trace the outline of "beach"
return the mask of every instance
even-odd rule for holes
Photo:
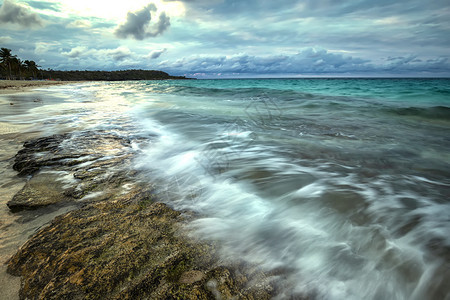
[[[17,250],[19,246],[25,242],[28,237],[30,228],[37,228],[52,219],[38,220],[36,224],[29,226],[15,226],[14,230],[14,238],[10,239],[7,237],[8,233],[7,228],[13,224],[17,224],[17,217],[12,215],[6,205],[6,202],[10,200],[25,184],[25,180],[17,178],[16,173],[12,168],[10,163],[25,140],[34,136],[22,133],[31,126],[0,121],[0,166],[3,183],[0,187],[0,193],[2,197],[0,212],[1,217],[0,226],[3,229],[0,235],[1,239],[0,270],[0,284],[2,287],[2,296],[6,299],[19,299],[20,278],[12,276],[6,273],[6,262]],[[0,80],[0,95],[5,95],[29,92],[33,89],[56,85],[65,84],[61,82],[47,81]],[[8,102],[8,98],[0,98],[0,107],[3,112],[0,115],[6,115],[6,108],[14,103]]]
[[[450,242],[447,235],[449,206],[448,199],[450,160],[448,134],[450,126],[449,101],[450,79],[249,79],[232,80],[93,82],[40,88],[26,92],[1,96],[0,123],[3,129],[0,139],[2,214],[0,253],[3,262],[8,261],[8,273],[22,278],[20,297],[97,297],[106,294],[109,298],[152,297],[246,298],[355,299],[402,299],[445,298],[448,293]],[[10,279],[17,294],[18,277],[3,275]]]
[[[42,80],[43,81],[38,80],[34,81],[24,80],[0,80],[0,94],[7,94],[24,92],[29,91],[36,88],[50,86],[68,84],[75,82],[56,81]]]

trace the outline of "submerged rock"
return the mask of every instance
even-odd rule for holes
[[[22,277],[20,299],[269,299],[274,292],[270,277],[253,266],[248,266],[242,263],[224,264],[218,254],[217,246],[212,243],[200,242],[189,237],[183,226],[188,220],[190,212],[180,213],[157,201],[152,192],[152,187],[137,180],[134,173],[128,167],[130,160],[129,142],[108,134],[83,133],[75,138],[71,135],[54,136],[28,142],[16,157],[14,168],[22,174],[32,176],[27,185],[7,204],[12,208],[29,208],[66,201],[78,201],[83,204],[80,208],[55,218],[50,225],[41,229],[23,245],[8,262],[8,273]]]

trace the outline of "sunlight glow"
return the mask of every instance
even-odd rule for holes
[[[158,10],[158,13],[165,11],[168,16],[181,16],[185,13],[184,5],[179,1],[167,3],[161,0],[144,0],[122,1],[115,1],[113,5],[111,1],[105,0],[61,0],[60,3],[70,12],[79,16],[94,17],[112,20],[125,20],[128,12],[131,12],[139,10],[151,3],[155,4]]]

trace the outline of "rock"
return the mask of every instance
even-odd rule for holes
[[[31,209],[64,201],[77,201],[89,195],[95,195],[95,197],[88,197],[89,201],[95,201],[104,199],[115,193],[129,178],[127,168],[131,158],[131,145],[129,140],[109,133],[93,132],[88,131],[75,134],[63,134],[40,138],[25,142],[23,148],[17,153],[13,167],[22,176],[27,175],[31,178],[20,192],[15,195],[7,204],[10,209],[16,211],[23,209]],[[55,173],[64,172],[70,175],[72,180],[63,185],[53,176],[49,175],[48,169]]]
[[[194,270],[190,270],[185,272],[180,276],[179,283],[184,284],[192,284],[196,282],[201,281],[205,276],[205,274],[201,271]]]
[[[17,211],[28,208],[36,208],[38,207],[72,200],[63,194],[64,187],[62,183],[57,180],[59,174],[47,174],[43,173],[31,178],[19,192],[15,194],[13,198],[6,205],[13,211]]]
[[[137,187],[126,194],[107,200],[89,204],[78,210],[72,211],[55,219],[52,224],[36,233],[8,262],[8,272],[14,275],[23,277],[20,299],[207,299],[212,299],[219,296],[223,299],[269,299],[273,290],[270,284],[248,287],[249,280],[245,275],[245,267],[240,266],[230,267],[221,266],[216,254],[216,247],[212,244],[194,242],[186,238],[182,226],[184,219],[179,212],[173,210],[163,203],[153,202],[152,195]],[[259,271],[260,280],[269,283],[269,278]]]
[[[15,164],[13,165],[13,169],[19,172],[19,175],[29,175],[39,170],[40,166],[49,165],[51,161],[56,161],[57,159],[54,155],[57,151],[59,145],[64,139],[68,138],[68,134],[63,134],[61,135],[56,135],[48,137],[40,138],[28,141],[24,143],[24,148],[20,150],[17,154],[15,158]]]
[[[28,141],[16,156],[14,167],[21,175],[26,175],[30,178],[24,187],[7,205],[13,210],[43,206],[67,201],[81,203],[80,207],[54,219],[51,224],[35,233],[8,262],[8,273],[22,277],[20,299],[226,299],[269,299],[274,293],[271,277],[256,268],[240,263],[223,265],[218,254],[217,245],[198,241],[188,238],[183,226],[194,214],[187,212],[180,213],[157,201],[148,182],[142,183],[137,180],[139,174],[129,169],[132,152],[129,140],[107,133],[82,132],[75,134],[63,134]]]

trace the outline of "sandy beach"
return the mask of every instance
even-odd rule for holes
[[[2,241],[0,247],[2,250],[0,254],[0,286],[5,287],[2,292],[2,296],[8,299],[19,299],[18,294],[20,286],[20,278],[12,276],[6,273],[6,266],[5,262],[16,252],[18,247],[25,242],[30,234],[30,228],[37,228],[50,221],[53,216],[46,218],[36,218],[37,223],[30,226],[15,222],[20,218],[10,213],[9,210],[4,202],[12,199],[15,193],[21,189],[26,181],[17,177],[11,166],[14,156],[22,146],[23,142],[34,135],[31,133],[25,133],[30,126],[29,124],[17,124],[13,122],[8,122],[0,121],[0,174],[2,178],[2,183],[0,186],[0,193],[2,197],[0,212],[0,227],[2,230],[0,237]],[[29,92],[36,88],[72,83],[65,81],[44,81],[0,80],[0,117],[15,113],[21,114],[29,108],[24,101],[15,102],[8,98],[8,95],[14,94],[13,97],[17,96],[16,94]],[[39,104],[30,100],[30,104]],[[14,238],[8,238],[8,234],[14,236]]]
[[[40,81],[12,80],[0,80],[0,94],[7,94],[25,92],[31,90],[35,88],[46,86],[58,85],[74,83],[75,82],[63,81],[45,81],[47,80]]]

